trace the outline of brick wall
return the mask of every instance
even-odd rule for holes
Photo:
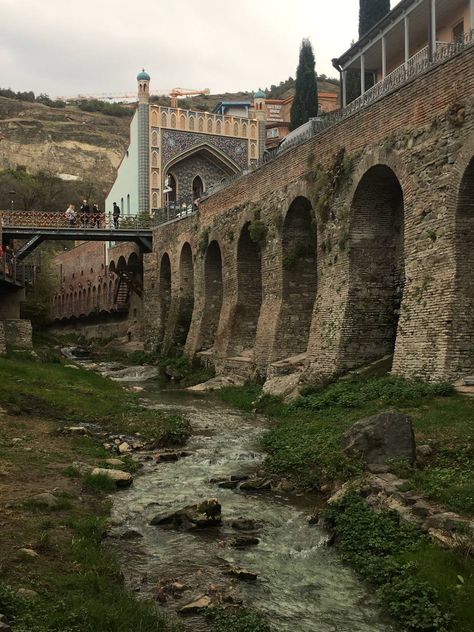
[[[472,304],[473,243],[474,131],[474,48],[470,48],[396,91],[210,197],[201,206],[198,214],[155,229],[154,252],[146,257],[145,306],[154,344],[172,343],[176,335],[175,316],[181,293],[181,251],[187,242],[193,254],[194,280],[194,307],[184,350],[190,355],[207,348],[222,367],[227,357],[252,347],[251,360],[256,369],[264,372],[269,363],[305,351],[308,380],[325,378],[393,351],[393,371],[403,375],[419,375],[429,379],[450,378],[474,370],[474,324]],[[158,305],[160,292],[159,263],[165,251],[170,258],[171,300],[164,322]],[[266,229],[265,243],[243,248],[248,223],[259,217]],[[334,181],[335,157],[344,148],[341,177]],[[254,311],[260,294],[262,300],[257,320]]]

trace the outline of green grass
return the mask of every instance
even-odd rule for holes
[[[217,607],[210,609],[206,614],[206,618],[211,621],[215,632],[270,632],[270,628],[261,615],[256,611],[243,608],[239,609],[235,612],[228,611],[223,608]]]
[[[103,493],[107,494],[112,493],[116,490],[116,485],[114,481],[108,476],[104,474],[100,474],[92,475],[91,473],[85,475],[83,479],[83,483],[89,490],[98,493]]]
[[[290,475],[300,487],[311,490],[318,489],[326,482],[343,482],[364,469],[364,463],[347,459],[340,450],[341,435],[358,419],[386,410],[395,410],[409,414],[412,419],[418,444],[429,443],[433,450],[433,457],[424,469],[407,469],[402,473],[410,479],[406,487],[422,492],[431,499],[445,504],[448,509],[474,516],[474,406],[471,398],[454,394],[451,385],[444,383],[429,384],[390,376],[344,380],[325,388],[309,387],[304,395],[288,405],[269,396],[259,397],[260,391],[254,384],[239,389],[233,388],[223,389],[220,395],[225,401],[247,411],[255,409],[273,418],[276,422],[264,439],[264,446],[267,452],[266,466],[269,471],[278,475]]]
[[[62,423],[95,422],[118,431],[133,433],[140,431],[145,438],[157,438],[171,434],[180,434],[184,441],[186,422],[175,415],[168,416],[164,412],[148,410],[138,405],[138,395],[125,390],[117,383],[84,369],[68,369],[61,364],[44,361],[37,361],[29,355],[21,358],[0,358],[0,401],[10,412],[20,414],[33,414],[38,417],[61,420]],[[101,451],[97,446],[90,449]]]
[[[474,604],[472,600],[474,592],[474,559],[457,551],[443,550],[430,543],[426,536],[414,526],[401,522],[399,514],[393,511],[374,512],[356,493],[349,493],[340,501],[329,508],[326,513],[328,523],[336,532],[338,549],[344,561],[350,564],[367,580],[378,587],[381,601],[390,614],[402,624],[404,629],[417,632],[450,630],[457,632],[470,632],[474,626]]]
[[[176,629],[165,621],[152,602],[138,602],[125,589],[119,578],[120,572],[115,559],[105,551],[101,544],[105,526],[103,518],[99,516],[69,522],[74,534],[73,539],[63,546],[61,553],[69,564],[70,573],[62,573],[49,570],[41,579],[40,585],[35,587],[40,597],[35,600],[28,600],[18,597],[13,589],[0,583],[0,610],[17,632],[163,632]]]

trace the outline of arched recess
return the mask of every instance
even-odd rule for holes
[[[223,288],[222,261],[221,250],[217,241],[213,240],[208,246],[205,257],[204,270],[204,310],[202,319],[201,338],[201,349],[207,349],[213,347],[215,340],[221,312],[223,299]]]
[[[394,171],[386,165],[380,164],[372,167],[364,174],[356,188],[351,204],[349,230],[349,288],[342,343],[342,359],[347,367],[361,365],[394,353],[405,279],[404,270],[404,204],[402,187]]]
[[[171,300],[171,265],[169,255],[165,252],[161,258],[160,269],[160,337],[162,341],[166,331],[166,327],[169,315]]]
[[[317,289],[317,238],[315,222],[313,220],[311,202],[305,197],[299,196],[291,204],[285,218],[282,235],[282,302],[275,350],[274,359],[281,359],[306,352],[307,348],[313,310]]]
[[[177,345],[184,346],[190,328],[194,306],[194,269],[191,245],[187,241],[183,246],[181,252],[179,266],[179,300],[177,326],[175,338]]]
[[[232,353],[249,353],[254,347],[257,328],[262,302],[262,265],[261,248],[257,241],[252,240],[249,230],[250,221],[243,226],[237,246],[237,305],[234,319],[234,326],[231,345]]]
[[[202,180],[200,176],[196,176],[193,181],[192,187],[193,191],[192,190],[193,196],[193,200],[199,199],[201,197],[204,190],[204,185]]]
[[[473,278],[474,268],[474,157],[472,157],[463,174],[457,197],[456,220],[456,269],[454,332],[459,370],[463,375],[470,374],[474,369],[474,282]]]
[[[124,255],[120,256],[117,262],[116,271],[117,273],[122,272],[124,272],[126,269],[127,265]]]

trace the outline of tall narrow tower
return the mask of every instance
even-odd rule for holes
[[[149,156],[150,152],[149,139],[149,93],[150,75],[143,70],[137,75],[138,89],[138,199],[138,209],[139,213],[149,213],[150,208],[149,173]]]

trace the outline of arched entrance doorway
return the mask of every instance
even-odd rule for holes
[[[197,199],[201,198],[204,188],[203,182],[200,176],[196,176],[193,181],[192,187],[193,189],[193,201]]]

